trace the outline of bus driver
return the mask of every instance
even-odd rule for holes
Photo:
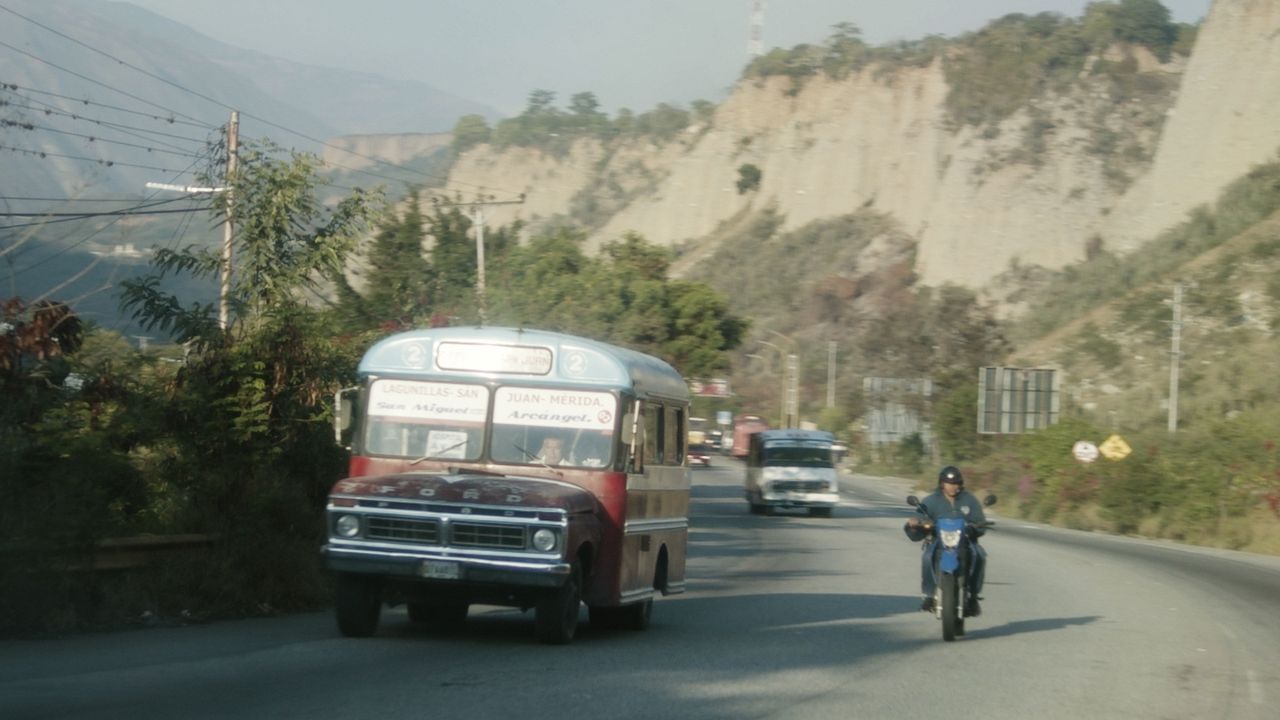
[[[538,456],[539,461],[547,465],[558,465],[563,463],[563,441],[560,437],[550,436],[543,440]]]

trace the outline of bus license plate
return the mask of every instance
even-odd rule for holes
[[[430,579],[447,579],[452,580],[460,578],[460,567],[458,563],[449,561],[429,560],[424,560],[419,569],[420,576]]]

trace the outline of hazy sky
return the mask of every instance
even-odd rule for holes
[[[182,23],[220,41],[304,63],[358,70],[418,81],[491,106],[504,114],[520,113],[532,89],[552,90],[563,108],[573,93],[591,91],[611,114],[622,106],[644,112],[662,101],[683,104],[700,98],[717,102],[725,98],[747,60],[751,0],[129,0],[134,4]],[[1013,12],[1032,14],[1049,10],[1078,18],[1090,0],[765,0],[761,40],[765,49],[825,41],[836,22],[853,22],[870,44],[919,39],[931,34],[953,36],[980,28],[991,20]],[[1198,22],[1206,15],[1212,0],[1162,0],[1177,22]]]

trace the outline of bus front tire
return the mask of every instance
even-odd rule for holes
[[[538,599],[535,609],[535,627],[538,640],[546,644],[567,644],[572,641],[576,633],[581,599],[581,570],[575,563],[562,586],[546,593]]]
[[[374,634],[378,626],[381,609],[381,587],[375,579],[359,575],[343,573],[337,577],[335,598],[337,624],[342,635],[348,637],[368,637]]]

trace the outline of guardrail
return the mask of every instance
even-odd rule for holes
[[[99,571],[135,569],[150,565],[159,558],[191,550],[211,547],[217,539],[217,535],[199,534],[177,534],[173,535],[145,535],[129,537],[104,539],[97,543],[92,562],[92,569]]]

